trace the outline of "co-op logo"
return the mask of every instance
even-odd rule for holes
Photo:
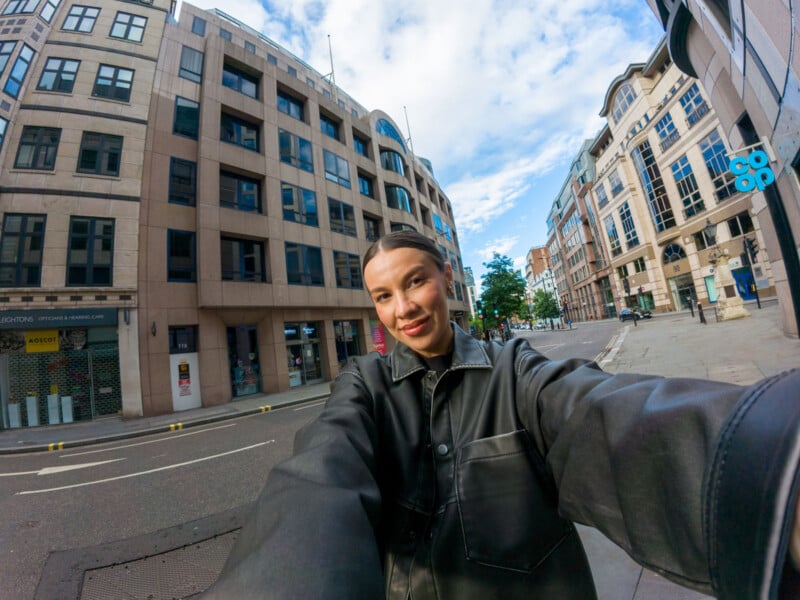
[[[736,175],[735,184],[737,190],[741,192],[749,192],[755,189],[762,191],[770,184],[774,182],[775,178],[774,174],[769,166],[769,159],[767,154],[762,150],[756,150],[746,157],[735,157],[730,160],[729,169],[732,174]]]

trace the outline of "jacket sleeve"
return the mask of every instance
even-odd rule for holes
[[[683,585],[725,598],[798,598],[778,593],[798,494],[798,461],[800,457],[800,369],[745,387],[704,380],[604,373],[593,361],[550,361],[525,346],[520,346],[516,362],[520,416],[551,471],[559,493],[559,512],[566,518],[598,528],[639,563]]]
[[[370,396],[364,387],[356,367],[351,363],[337,378],[321,416],[297,432],[293,456],[272,469],[248,522],[244,526],[220,577],[203,598],[237,599],[256,598],[372,599],[382,597],[384,588],[380,555],[375,533],[380,517],[380,495],[376,481],[376,433]]]

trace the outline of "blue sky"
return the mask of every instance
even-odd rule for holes
[[[193,0],[200,8],[218,8],[260,31],[324,74],[330,71],[328,35],[333,48],[336,81],[339,87],[368,109],[381,109],[391,116],[407,136],[404,106],[407,112],[414,151],[432,162],[436,177],[453,205],[464,264],[480,276],[494,251],[511,257],[521,269],[528,249],[546,243],[546,215],[583,140],[594,136],[604,123],[598,115],[609,83],[631,63],[646,61],[663,32],[645,0],[229,0]]]

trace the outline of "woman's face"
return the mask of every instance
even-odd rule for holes
[[[400,248],[377,253],[367,265],[364,271],[364,279],[380,320],[393,336],[423,357],[430,357],[445,354],[451,350],[453,336],[447,305],[447,291],[452,282],[452,270],[449,264],[445,264],[445,271],[440,271],[431,257],[425,252],[412,248]]]

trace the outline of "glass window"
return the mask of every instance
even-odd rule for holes
[[[261,213],[262,208],[261,197],[261,183],[257,180],[230,172],[220,171],[220,204],[222,207],[231,208],[244,211]]]
[[[594,189],[598,204],[598,208],[602,208],[608,204],[609,200],[603,183],[598,183]]]
[[[15,162],[15,168],[29,169],[50,170],[54,169],[60,137],[61,129],[35,126],[24,126]]]
[[[697,250],[702,250],[714,245],[714,240],[709,238],[702,229],[701,230],[693,234],[694,241],[696,245]]]
[[[71,6],[62,26],[63,30],[85,33],[91,33],[100,11],[98,8],[76,5]]]
[[[617,274],[620,279],[625,279],[628,275],[628,268],[627,264],[625,264],[618,267],[617,268]]]
[[[197,139],[199,131],[199,103],[177,95],[175,103],[173,130],[174,134],[185,136],[193,139]]]
[[[196,282],[196,236],[195,232],[169,229],[167,233],[167,244],[168,270],[167,277],[168,281],[181,282]]]
[[[619,121],[637,96],[632,85],[628,83],[624,83],[616,93],[612,109],[612,116],[615,123],[619,122]]]
[[[330,225],[331,231],[355,237],[356,235],[355,214],[352,206],[331,198],[328,199],[329,209]]]
[[[195,206],[196,202],[196,184],[197,180],[196,171],[196,163],[192,161],[171,157],[170,169],[169,192],[169,202],[191,206]]]
[[[296,222],[311,226],[318,227],[318,216],[315,192],[313,191],[291,185],[287,183],[282,183],[282,194],[283,216],[284,220]]]
[[[113,135],[90,132],[84,132],[79,153],[77,172],[82,173],[88,173],[102,175],[115,176],[119,175],[123,140],[122,136]]]
[[[192,33],[201,36],[201,37],[205,35],[206,21],[198,16],[194,16],[192,24]]]
[[[612,215],[608,215],[604,221],[610,244],[612,256],[616,256],[621,254],[622,250],[619,238],[614,220]]]
[[[408,213],[413,214],[410,197],[407,191],[403,188],[399,186],[389,184],[385,184],[385,189],[387,201],[387,205],[392,208],[404,211]]]
[[[35,215],[6,213],[4,217],[2,237],[0,241],[0,287],[39,287],[41,282],[41,268],[46,217],[42,215]]]
[[[354,133],[353,139],[354,141],[354,149],[356,153],[362,156],[367,157],[369,152],[367,151],[368,145],[368,141]]]
[[[259,95],[258,91],[260,79],[259,77],[245,72],[238,68],[226,63],[223,67],[222,80],[222,84],[226,87],[233,89],[243,94],[252,98],[258,99]]]
[[[666,246],[664,251],[662,257],[664,264],[668,264],[679,261],[686,258],[686,254],[682,247],[675,243],[671,243]]]
[[[350,254],[334,251],[334,264],[337,287],[344,288],[359,289],[363,289],[360,261],[360,257],[355,254]]]
[[[728,171],[729,159],[724,143],[716,129],[713,132],[700,142],[700,148],[704,158],[708,172],[714,186],[717,199],[721,201],[737,193],[735,185],[735,177]]]
[[[373,179],[370,177],[361,173],[358,173],[359,192],[363,195],[374,199],[374,192]]]
[[[258,125],[250,123],[244,120],[222,112],[221,119],[220,140],[237,145],[259,153],[260,145],[260,137]]]
[[[98,70],[92,94],[92,96],[128,102],[130,99],[134,71],[129,69],[109,65],[101,64]]]
[[[406,153],[405,145],[402,137],[393,125],[385,119],[379,119],[376,123],[376,131],[380,134],[395,140],[401,146],[403,153]]]
[[[311,142],[284,130],[279,130],[279,144],[280,160],[293,166],[313,173],[313,154]]]
[[[51,91],[67,93],[71,93],[73,88],[80,61],[61,58],[52,57],[47,59],[37,86],[37,90]]]
[[[219,33],[220,37],[228,41],[232,41],[232,35],[230,31],[226,29],[222,28],[220,28]]]
[[[113,282],[112,277],[114,238],[114,220],[102,218],[71,217],[70,223],[66,286],[111,286]]]
[[[143,38],[143,34],[147,23],[147,18],[119,11],[116,15],[109,36],[135,42],[141,42]]]
[[[293,243],[285,242],[285,252],[288,283],[296,285],[324,286],[324,278],[320,248]]]
[[[380,231],[381,219],[377,217],[372,217],[364,214],[363,219],[366,237],[367,241],[375,241],[380,238]]]
[[[705,210],[704,202],[702,198],[690,163],[685,154],[671,165],[673,176],[684,206],[684,215],[687,219]]]
[[[287,70],[288,74],[294,77],[297,77],[297,69],[290,65],[287,65]]]
[[[349,164],[347,160],[328,150],[323,150],[323,154],[325,170],[325,178],[347,188],[351,188],[350,179]]]
[[[248,41],[244,41],[244,47],[247,52],[254,54],[256,53],[256,47],[253,43]]]
[[[267,60],[268,64],[270,64],[274,66],[277,65],[277,59],[274,55],[270,54],[267,55]]]
[[[654,156],[649,142],[645,141],[633,150],[632,157],[638,175],[647,196],[651,216],[657,232],[661,232],[675,226],[676,222],[672,211],[670,201],[665,190],[660,170]]]
[[[1,15],[24,14],[32,14],[35,10],[40,0],[10,0],[3,11]]]
[[[655,129],[659,137],[662,151],[665,151],[678,140],[680,136],[669,113],[668,113],[655,124]]]
[[[731,237],[736,237],[754,231],[754,226],[751,218],[747,210],[739,213],[727,221]]]
[[[405,176],[405,167],[401,155],[396,152],[389,150],[381,150],[380,155],[381,164],[384,169],[395,172],[401,175]]]
[[[260,282],[268,282],[266,268],[267,262],[265,258],[265,244],[260,241],[221,237],[221,276],[223,281]]]
[[[701,94],[697,83],[694,83],[690,88],[680,99],[680,103],[686,114],[687,122],[690,128],[699,121],[704,116],[708,113],[709,108]]]
[[[306,84],[313,89],[315,89],[315,84],[314,80],[309,77],[306,77]]]
[[[630,249],[640,244],[639,243],[638,237],[628,202],[626,202],[620,206],[619,213],[625,236],[627,248]]]
[[[198,346],[198,328],[196,324],[192,326],[170,326],[168,330],[170,354],[193,353],[197,352]]]
[[[55,12],[60,3],[61,0],[46,0],[42,9],[40,13],[40,16],[45,22],[50,23]]]
[[[304,120],[304,102],[279,90],[277,93],[277,107],[279,111],[301,121]]]
[[[633,261],[634,269],[635,272],[638,273],[646,271],[646,265],[644,257],[639,257]]]
[[[338,141],[339,139],[339,124],[334,120],[326,115],[320,114],[320,128],[322,133]]]
[[[397,231],[417,231],[413,226],[403,223],[394,222],[390,222],[390,231],[394,232]],[[446,259],[446,250],[444,246],[440,245],[439,247],[440,251],[443,255],[443,259],[447,260]]]
[[[4,143],[8,125],[9,121],[1,116],[0,119],[0,151],[2,148]]]
[[[34,56],[35,52],[32,48],[24,43],[12,68],[3,90],[12,97],[17,98]]]
[[[202,79],[203,71],[204,53],[187,46],[183,46],[180,61],[179,76],[195,82],[200,83]]]
[[[16,46],[16,41],[8,41],[6,42],[0,42],[0,75],[4,71],[7,64]]]
[[[616,169],[609,174],[609,183],[611,186],[611,192],[613,197],[616,197],[623,189],[623,185]]]

